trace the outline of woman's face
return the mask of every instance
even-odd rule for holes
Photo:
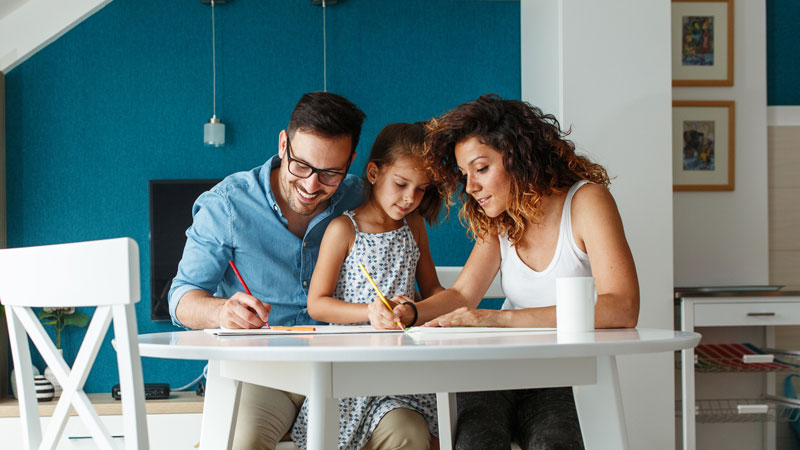
[[[510,189],[511,181],[510,176],[504,166],[501,153],[492,147],[482,143],[475,137],[471,137],[456,144],[455,151],[456,162],[460,171],[465,177],[466,192],[476,200],[488,217],[493,218],[498,216],[506,210]]]

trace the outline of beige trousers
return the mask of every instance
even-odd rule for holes
[[[234,436],[233,450],[274,450],[277,444],[290,430],[304,400],[304,396],[243,382]],[[395,409],[386,414],[380,421],[363,450],[429,450],[430,436],[425,419],[418,412],[408,409]]]

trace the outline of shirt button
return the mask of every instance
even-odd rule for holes
[[[307,281],[303,281],[303,285],[304,287],[307,286],[308,282]]]
[[[273,205],[273,210],[276,211],[277,211],[277,205]]]
[[[303,242],[302,246],[305,248],[307,244],[306,242]]]

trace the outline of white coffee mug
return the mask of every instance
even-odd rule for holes
[[[558,332],[586,332],[594,330],[594,308],[597,296],[593,277],[570,277],[556,279],[556,326]]]

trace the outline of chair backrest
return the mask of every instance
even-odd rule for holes
[[[0,302],[5,306],[13,360],[15,367],[20,413],[24,426],[23,441],[27,449],[52,449],[57,446],[71,408],[75,410],[86,425],[98,448],[118,448],[82,389],[113,317],[121,393],[126,449],[147,449],[149,445],[145,418],[143,378],[138,346],[135,304],[140,299],[139,256],[137,243],[128,237],[106,240],[0,250]],[[96,308],[72,368],[66,364],[31,307],[68,307],[92,306]],[[42,436],[27,336],[34,343],[63,389],[62,393],[45,434]]]
[[[436,266],[436,270],[441,286],[445,288],[448,288],[453,285],[457,278],[463,268],[462,266]],[[502,289],[500,272],[498,273],[483,298],[504,298],[505,296]]]

